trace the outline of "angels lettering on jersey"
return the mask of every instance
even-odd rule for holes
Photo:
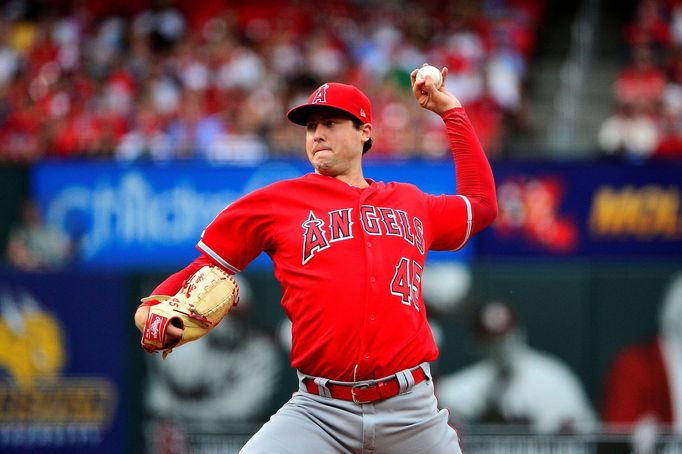
[[[343,208],[322,214],[318,214],[311,210],[306,220],[302,222],[303,234],[302,263],[304,265],[317,254],[333,246],[335,243],[353,238],[354,223],[352,219],[352,208]],[[364,205],[360,207],[359,216],[363,231],[369,236],[393,236],[400,237],[418,250],[421,255],[425,254],[424,243],[423,222],[417,217],[410,218],[407,212],[393,208]]]

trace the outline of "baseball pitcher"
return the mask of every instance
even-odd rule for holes
[[[431,76],[417,78],[416,68],[411,74],[413,94],[419,105],[443,118],[455,164],[458,192],[453,195],[429,195],[410,184],[375,181],[363,175],[362,158],[372,144],[372,110],[370,101],[357,87],[333,82],[323,84],[311,94],[307,102],[288,111],[287,119],[305,128],[305,150],[314,171],[300,178],[277,182],[249,194],[229,205],[206,228],[196,246],[202,254],[192,264],[165,280],[139,307],[135,316],[145,350],[168,352],[181,344],[198,338],[218,323],[236,301],[239,292],[230,276],[241,271],[264,250],[274,262],[274,272],[283,289],[282,306],[292,323],[291,365],[298,371],[299,390],[244,446],[241,453],[356,453],[415,454],[460,453],[458,434],[448,423],[448,413],[437,406],[429,365],[438,355],[421,294],[422,273],[428,250],[459,250],[469,238],[492,222],[497,214],[494,179],[488,162],[460,101]],[[445,81],[449,70],[443,67],[440,76]]]

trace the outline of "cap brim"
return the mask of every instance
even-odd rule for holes
[[[325,110],[336,110],[350,117],[355,118],[364,123],[366,121],[361,119],[344,109],[326,104],[305,104],[292,108],[287,114],[287,118],[292,122],[299,125],[306,126],[309,116],[316,111]]]
[[[312,112],[315,108],[320,106],[308,105],[302,105],[291,109],[287,114],[287,118],[292,122],[296,124],[305,126],[307,123],[307,119]]]

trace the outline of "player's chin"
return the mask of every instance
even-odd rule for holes
[[[334,167],[330,161],[326,160],[322,160],[316,159],[312,163],[317,172],[324,175],[335,175]]]
[[[331,177],[338,175],[330,169],[322,168],[317,168],[316,166],[316,170],[318,174],[326,176],[333,176]]]

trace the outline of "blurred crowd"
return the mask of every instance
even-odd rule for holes
[[[606,156],[620,158],[636,162],[652,159],[682,159],[682,3],[678,0],[638,0],[631,19],[623,28],[623,39],[626,62],[618,74],[613,86],[615,112],[602,123],[599,133],[599,144]]]
[[[505,135],[525,127],[526,109],[524,87],[527,66],[535,48],[537,27],[544,14],[544,0],[376,1],[333,0],[323,4],[294,0],[243,2],[228,0],[201,2],[182,0],[132,0],[122,4],[100,0],[68,0],[46,1],[11,0],[0,8],[0,162],[34,162],[42,158],[73,159],[161,160],[181,158],[250,163],[271,156],[301,155],[303,132],[285,121],[284,113],[323,82],[332,80],[355,84],[367,92],[373,102],[375,139],[371,158],[422,156],[437,158],[447,154],[447,139],[438,118],[419,108],[411,98],[409,72],[425,62],[451,69],[447,87],[461,98],[486,148],[494,159],[501,153]]]

